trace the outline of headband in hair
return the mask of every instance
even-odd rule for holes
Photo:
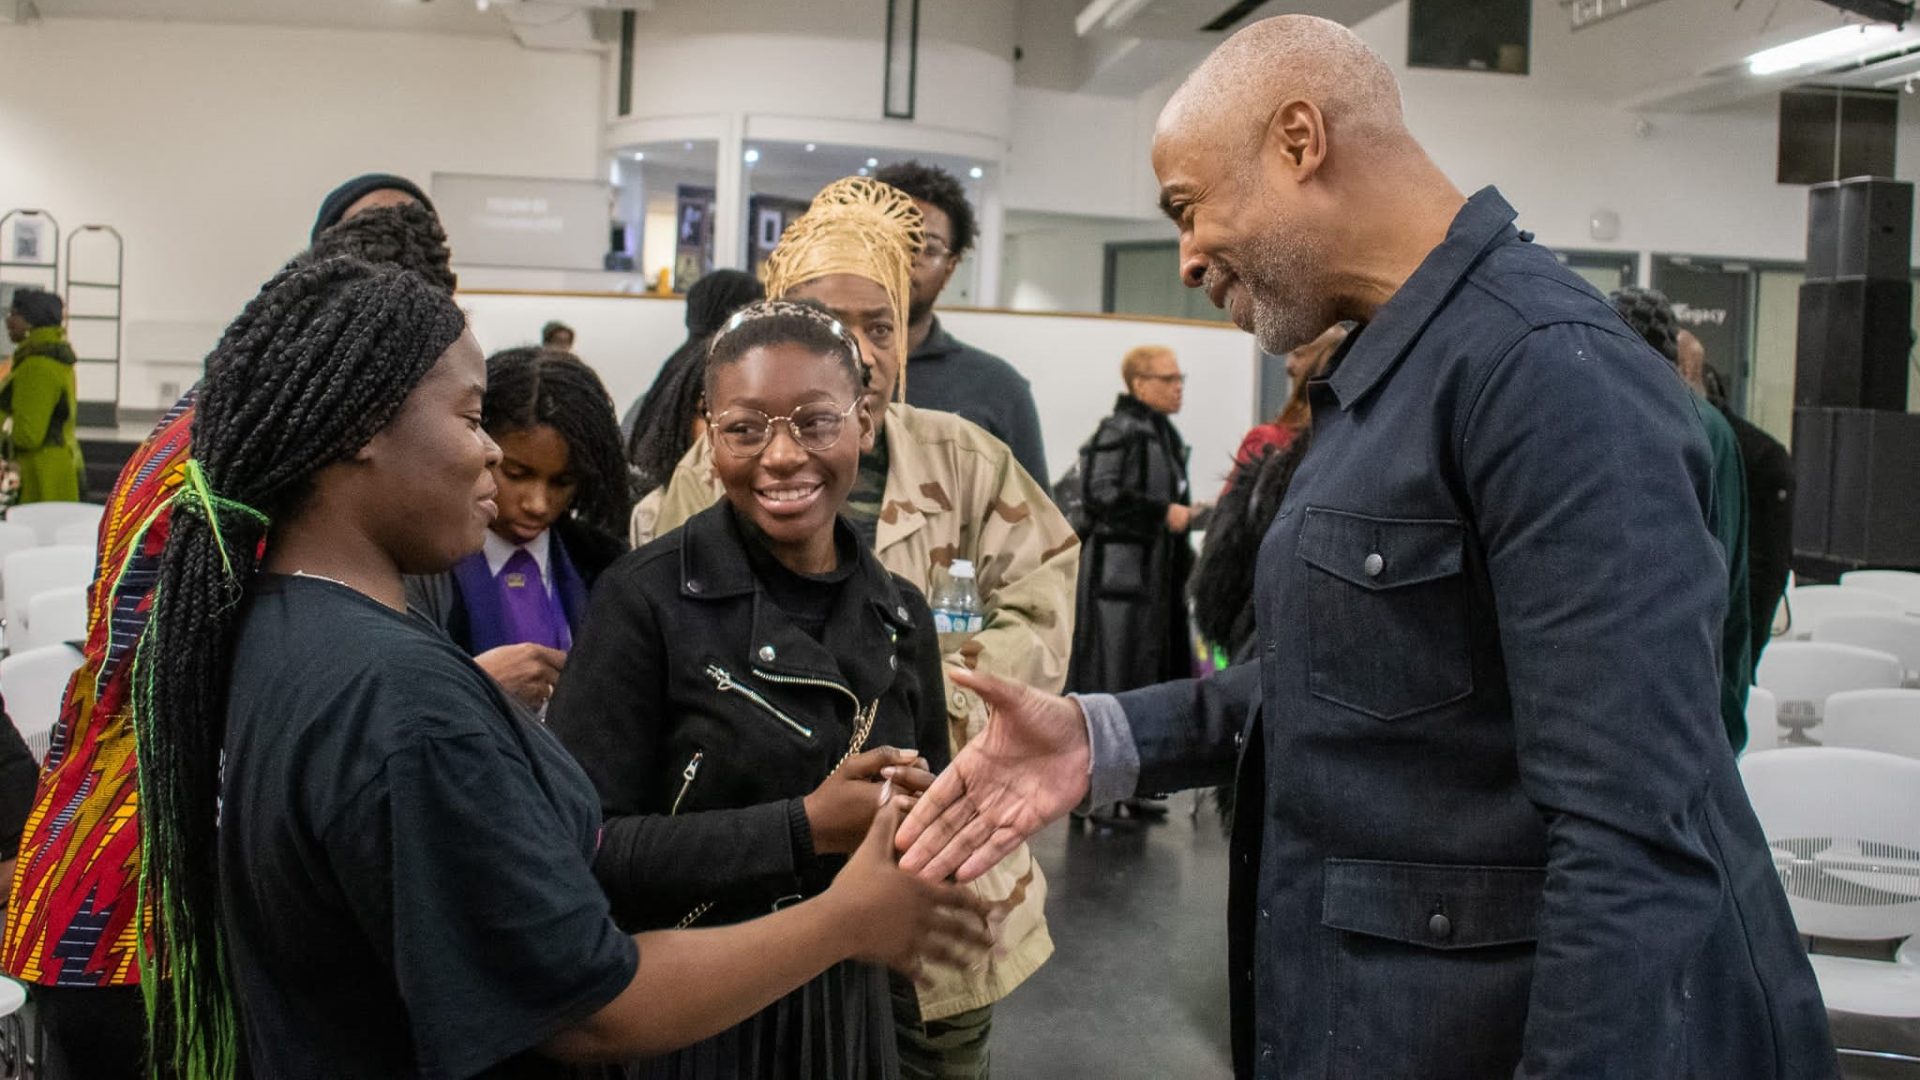
[[[828,311],[814,303],[779,300],[759,300],[737,310],[714,335],[708,347],[708,356],[712,355],[724,338],[747,324],[764,319],[785,316],[802,317],[835,335],[848,350],[856,365],[863,370],[870,366],[863,356],[858,340],[843,324]]]

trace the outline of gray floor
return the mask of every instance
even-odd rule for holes
[[[1170,800],[1171,817],[1163,823],[1107,828],[1062,822],[1038,836],[1032,845],[1049,883],[1048,919],[1057,948],[1053,959],[996,1009],[993,1070],[996,1080],[1217,1080],[1231,1076],[1228,1042],[1225,915],[1227,884],[1227,848],[1210,803],[1196,821],[1188,818],[1194,796],[1185,793]]]

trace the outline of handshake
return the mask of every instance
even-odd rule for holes
[[[1031,836],[1078,804],[1088,792],[1090,749],[1083,713],[1074,701],[971,672],[954,671],[953,682],[979,694],[991,711],[987,728],[959,752],[949,768],[935,779],[912,751],[883,748],[852,757],[806,800],[818,851],[834,851],[844,837],[853,798],[863,798],[873,817],[849,862],[821,899],[842,908],[847,925],[860,928],[857,957],[918,977],[926,964],[977,964],[994,944],[994,931],[1006,914],[978,895],[949,881],[970,882],[986,872]]]

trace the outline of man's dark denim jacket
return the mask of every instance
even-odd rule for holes
[[[1709,528],[1712,472],[1697,401],[1670,366],[1620,322],[1601,296],[1513,227],[1514,210],[1489,188],[1472,197],[1416,273],[1345,346],[1329,377],[1311,387],[1314,440],[1261,551],[1256,597],[1261,659],[1208,679],[1083,700],[1096,738],[1096,800],[1132,783],[1150,792],[1241,778],[1231,911],[1237,1073],[1260,1078],[1819,1077],[1835,1072],[1824,1009],[1718,716],[1718,653],[1728,574]]]

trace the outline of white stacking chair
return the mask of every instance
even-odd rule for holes
[[[1920,615],[1920,573],[1898,570],[1870,570],[1849,571],[1840,575],[1839,584],[1844,587],[1878,592],[1893,598],[1900,603],[1905,613]]]
[[[83,642],[86,636],[88,612],[87,603],[88,586],[66,586],[41,592],[28,601],[27,616],[22,636],[13,643],[17,648],[28,649],[62,643]]]
[[[4,696],[7,713],[37,761],[44,763],[69,679],[82,662],[82,652],[68,645],[61,644],[15,653],[0,660],[0,696]]]
[[[1872,750],[1920,759],[1920,689],[1874,689],[1839,692],[1827,698],[1821,738],[1825,746]]]
[[[1905,685],[1912,687],[1920,686],[1920,616],[1855,613],[1829,615],[1815,628],[1812,640],[1861,646],[1894,655],[1903,664]]]
[[[40,546],[40,542],[37,532],[30,526],[0,520],[0,564],[3,564],[6,557],[17,551],[21,551]],[[0,596],[4,596],[4,585],[0,582]]]
[[[1790,621],[1784,637],[1792,640],[1809,641],[1818,626],[1826,617],[1839,614],[1870,613],[1897,615],[1902,613],[1901,602],[1882,592],[1837,585],[1812,585],[1789,589],[1784,598]]]
[[[1778,714],[1778,699],[1772,691],[1762,687],[1750,687],[1746,712],[1748,736],[1743,755],[1778,748],[1780,739],[1780,728]]]
[[[41,545],[52,545],[58,543],[56,533],[64,526],[76,523],[87,523],[96,529],[104,512],[104,506],[92,503],[51,501],[29,503],[16,506],[7,511],[5,520],[33,528],[39,536]]]
[[[80,546],[93,547],[98,544],[99,522],[76,521],[60,526],[55,532],[55,544],[61,546]]]
[[[27,604],[35,594],[66,586],[90,584],[94,574],[95,550],[91,547],[67,546],[48,546],[12,553],[0,565],[0,591],[5,597],[5,615],[10,635],[19,635],[27,627]]]
[[[1920,933],[1920,761],[1867,750],[1822,747],[1754,753],[1739,762],[1745,787],[1775,859],[1800,934],[1852,941],[1901,940]],[[1809,958],[1829,1011],[1894,1023],[1920,1020],[1920,964],[1815,954]],[[1841,1045],[1842,1056],[1867,1055],[1886,1060],[1883,1048]]]
[[[1844,690],[1899,688],[1905,676],[1899,659],[1889,654],[1856,646],[1823,642],[1779,641],[1767,647],[1755,675],[1756,684],[1772,692],[1778,700],[1779,724],[1790,732],[1786,743],[1811,744],[1804,732],[1820,722],[1828,697]]]

